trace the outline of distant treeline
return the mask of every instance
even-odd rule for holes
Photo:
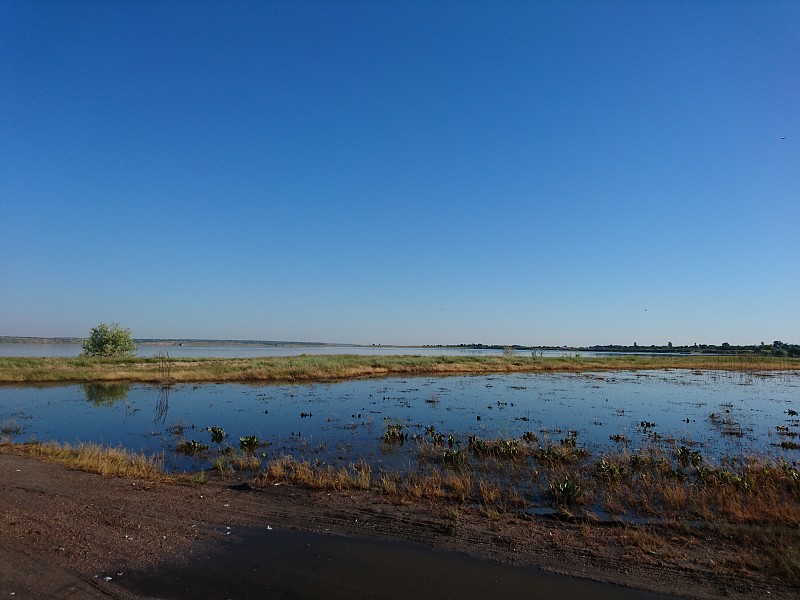
[[[775,341],[771,344],[745,345],[735,346],[725,342],[719,345],[707,344],[700,344],[677,346],[672,344],[641,346],[636,343],[632,345],[597,345],[585,347],[558,346],[490,345],[474,343],[470,344],[448,345],[429,345],[424,347],[484,350],[503,350],[507,348],[522,351],[539,351],[546,350],[572,352],[588,351],[597,352],[673,354],[703,354],[726,355],[753,355],[795,357],[800,357],[800,344],[788,344],[781,341]]]
[[[784,343],[780,341],[775,341],[771,344],[745,345],[734,346],[726,342],[719,345],[697,344],[689,346],[675,346],[670,343],[665,346],[640,346],[636,344],[632,346],[611,345],[586,347],[586,351],[625,352],[670,353],[703,354],[748,355],[780,356],[787,357],[800,357],[800,345]]]
[[[168,339],[138,338],[134,340],[137,344],[183,346],[183,345],[198,346],[252,346],[275,347],[309,347],[337,345],[319,342],[274,341],[252,340],[238,340],[228,339],[224,340],[208,339]]]
[[[21,343],[22,344],[81,344],[85,338],[63,337],[54,337],[50,338],[36,337],[10,336],[0,336],[0,343],[7,344]]]

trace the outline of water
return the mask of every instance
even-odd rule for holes
[[[337,383],[266,385],[225,384],[177,385],[167,390],[144,384],[94,384],[59,386],[0,386],[0,430],[13,441],[95,442],[147,453],[163,453],[168,470],[206,469],[218,451],[228,445],[239,448],[239,437],[255,435],[263,442],[257,453],[267,459],[287,455],[334,464],[365,460],[377,468],[412,469],[417,461],[415,437],[424,437],[431,426],[463,447],[471,434],[486,439],[520,437],[531,430],[541,442],[575,436],[578,445],[599,452],[620,445],[609,438],[621,435],[633,449],[657,440],[698,447],[707,458],[751,452],[774,454],[797,461],[798,451],[779,448],[781,440],[799,441],[800,421],[788,411],[800,411],[800,374],[784,372],[755,375],[746,373],[665,370],[636,372],[485,375],[351,380]],[[177,443],[185,438],[209,445],[209,451],[190,457],[176,451]],[[387,447],[383,440],[388,424],[402,425],[410,440]],[[208,427],[222,427],[228,435],[222,443],[213,443]]]
[[[180,565],[165,565],[145,571],[124,574],[115,580],[116,584],[140,596],[179,599],[255,598],[262,597],[303,599],[400,598],[443,598],[476,599],[514,597],[604,600],[665,600],[671,596],[643,592],[620,586],[543,572],[534,568],[502,564],[492,561],[475,559],[459,553],[435,550],[416,543],[276,529],[271,530],[255,529],[237,531],[188,563]]]
[[[246,358],[280,356],[295,356],[303,354],[319,354],[328,355],[351,354],[377,356],[394,355],[448,356],[478,356],[503,354],[501,350],[449,348],[421,347],[364,346],[249,346],[237,344],[212,346],[208,345],[189,345],[175,346],[169,345],[139,344],[135,355],[143,357],[151,357],[166,353],[175,358]],[[81,344],[33,344],[20,343],[16,344],[0,343],[0,356],[37,357],[78,357],[83,351]],[[564,349],[537,351],[537,355],[548,357],[574,356],[576,352]],[[581,356],[588,357],[608,356],[612,353],[592,352],[581,352]],[[514,354],[530,357],[532,350],[517,350]]]

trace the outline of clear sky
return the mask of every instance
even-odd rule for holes
[[[5,1],[0,4],[0,335],[85,336],[99,321],[118,321],[137,337],[223,338],[395,344],[482,343],[552,345],[800,342],[800,1],[412,2]]]

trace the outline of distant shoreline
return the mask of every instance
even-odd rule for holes
[[[274,341],[246,340],[181,339],[155,339],[141,338],[132,340],[138,345],[157,346],[226,346],[249,347],[369,347],[356,344],[347,344],[316,342]],[[15,336],[0,336],[0,344],[34,344],[49,345],[56,344],[81,345],[86,338],[64,337],[37,337]]]

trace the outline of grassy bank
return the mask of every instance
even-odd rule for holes
[[[769,457],[749,456],[716,464],[707,462],[699,452],[665,442],[632,451],[622,450],[594,455],[566,440],[555,442],[528,436],[519,439],[473,440],[456,450],[434,436],[418,442],[418,467],[405,474],[375,468],[362,461],[336,466],[287,456],[263,460],[257,451],[233,450],[219,454],[213,468],[226,481],[245,481],[246,489],[271,488],[280,484],[351,496],[365,492],[391,505],[430,505],[437,527],[454,535],[469,515],[491,528],[502,522],[547,521],[551,536],[566,532],[552,519],[581,525],[581,541],[596,548],[611,541],[625,550],[632,561],[655,556],[667,564],[680,565],[692,561],[689,548],[703,548],[720,566],[745,578],[762,577],[796,586],[800,581],[800,502],[800,476],[795,465]],[[159,482],[198,485],[219,479],[212,474],[167,476],[160,468],[159,460],[94,445],[0,444],[0,451],[16,452],[93,473]]]
[[[365,377],[527,372],[568,372],[680,368],[709,370],[800,370],[800,359],[742,356],[624,356],[595,358],[575,357],[503,356],[374,356],[352,355],[300,355],[302,356],[222,359],[208,358],[171,358],[167,361],[159,357],[97,358],[82,357],[54,358],[0,357],[0,383],[138,382],[153,383],[240,382],[297,382],[326,381]]]
[[[311,462],[288,455],[270,459],[253,449],[208,451],[213,470],[223,477],[243,476],[255,487],[287,484],[322,490],[371,490],[393,501],[439,500],[480,506],[490,514],[534,507],[550,507],[574,518],[594,519],[635,522],[643,519],[670,522],[733,524],[755,526],[786,526],[796,530],[800,524],[800,476],[796,464],[768,456],[750,455],[707,463],[700,453],[675,444],[655,443],[636,450],[620,450],[595,454],[574,445],[569,439],[558,442],[527,437],[491,440],[469,439],[469,444],[454,449],[435,439],[417,439],[417,467],[405,473],[374,468],[363,460],[344,465],[333,466],[317,460]],[[136,478],[164,482],[200,481],[204,477],[168,474],[163,469],[163,458],[95,444],[28,443],[0,443],[2,448],[72,468],[108,476]]]
[[[129,451],[123,448],[105,446],[94,443],[69,444],[52,441],[42,443],[34,442],[19,444],[7,442],[0,435],[0,450],[7,449],[41,460],[56,463],[68,468],[110,477],[123,477],[167,484],[199,485],[206,482],[205,472],[175,474],[166,472],[162,455],[148,455]]]

